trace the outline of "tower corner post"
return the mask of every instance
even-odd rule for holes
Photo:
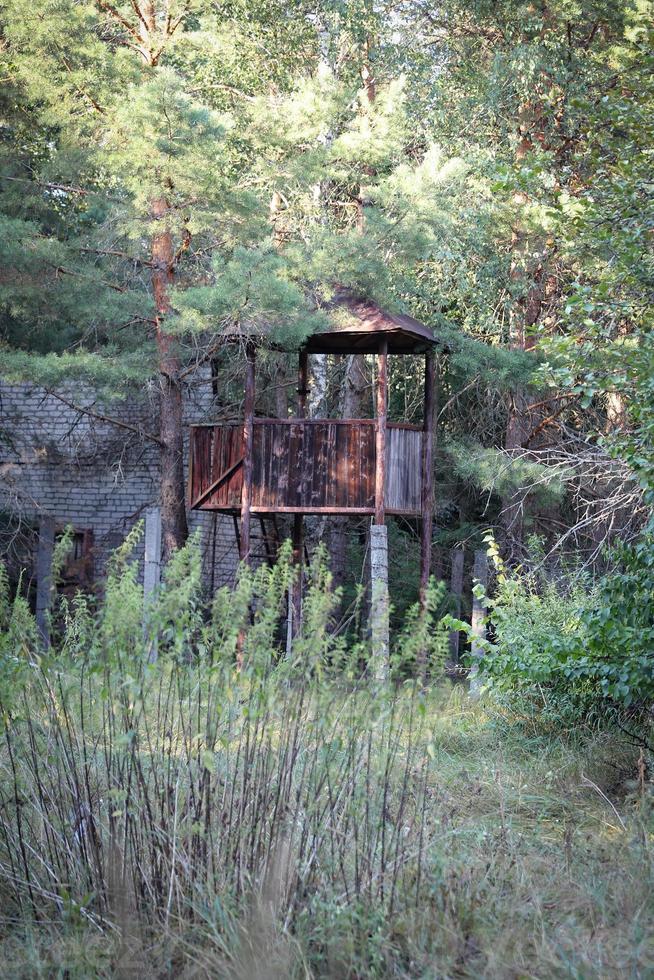
[[[385,504],[388,392],[388,338],[381,338],[379,345],[377,359],[376,439],[375,468],[375,515],[370,530],[371,608],[372,667],[375,678],[383,681],[388,677],[390,647],[389,628],[388,553],[388,539],[385,521]]]
[[[292,535],[293,559],[297,574],[291,598],[292,607],[289,611],[292,623],[291,635],[297,635],[300,631],[302,612],[302,588],[303,566],[304,536],[304,519],[302,513],[295,513],[293,520],[293,531]],[[308,354],[306,350],[301,350],[299,354],[297,399],[297,418],[303,420],[306,416],[308,389]]]
[[[422,450],[421,497],[421,554],[420,577],[420,600],[424,606],[431,569],[431,556],[433,513],[433,450],[437,379],[436,374],[436,360],[434,351],[430,350],[425,356],[424,410]]]
[[[241,505],[240,559],[249,563],[250,553],[250,526],[252,495],[253,461],[252,451],[253,445],[254,412],[255,402],[255,351],[253,345],[248,344],[246,352],[246,377],[244,407],[243,447],[243,480]]]

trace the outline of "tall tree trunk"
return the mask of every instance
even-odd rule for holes
[[[274,412],[278,418],[287,419],[289,413],[288,362],[288,355],[284,352],[272,355],[270,366],[270,382],[273,388],[274,404]],[[284,201],[281,194],[275,190],[272,195],[269,207],[272,243],[276,252],[281,252],[286,238],[283,215]]]
[[[151,208],[155,226],[152,242],[152,284],[156,313],[156,338],[158,353],[160,380],[160,398],[161,480],[160,484],[162,527],[162,555],[165,562],[173,551],[183,546],[188,536],[188,528],[186,514],[183,457],[183,411],[179,356],[176,351],[175,340],[165,329],[165,318],[171,312],[169,289],[173,279],[174,255],[172,236],[166,225],[166,218],[169,208],[166,198],[162,196],[152,201]]]
[[[151,247],[152,261],[152,286],[155,308],[156,338],[160,379],[160,396],[159,400],[161,453],[160,499],[162,522],[162,556],[165,562],[173,551],[184,544],[188,535],[185,501],[183,454],[183,413],[180,362],[174,339],[166,330],[165,320],[171,311],[169,289],[174,276],[175,254],[169,223],[171,210],[162,179],[162,194],[150,201],[150,214],[154,228]],[[130,0],[134,17],[133,22],[115,5],[104,0],[98,0],[99,6],[120,26],[127,29],[142,60],[141,67],[147,67],[148,73],[157,66],[168,41],[172,38],[187,13],[186,9],[177,17],[170,16],[169,3],[158,7],[156,0]],[[178,257],[190,242],[190,234],[186,230]],[[173,188],[169,178],[167,187]]]
[[[526,228],[524,213],[529,200],[527,193],[521,190],[514,194],[516,216],[512,231],[512,256],[510,277],[515,293],[511,304],[509,324],[509,349],[525,351],[534,347],[534,341],[528,331],[537,321],[541,311],[544,252],[543,242],[533,241]],[[524,529],[524,495],[517,489],[508,493],[503,500],[502,517],[505,550],[508,558],[519,558],[523,549]],[[530,431],[527,394],[521,386],[512,392],[509,399],[507,424],[505,436],[505,450],[516,457],[523,450]],[[542,111],[539,104],[522,106],[519,113],[518,128],[520,140],[516,153],[516,164],[520,164],[533,148],[533,135],[542,124]]]

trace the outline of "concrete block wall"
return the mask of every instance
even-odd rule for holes
[[[36,386],[26,384],[12,385],[0,383],[0,508],[34,526],[45,516],[52,516],[58,525],[72,524],[77,530],[92,529],[94,533],[94,568],[100,578],[110,552],[123,542],[127,533],[158,498],[159,450],[155,443],[137,434],[81,413]],[[237,564],[236,540],[231,517],[193,512],[189,516],[190,529],[201,528],[206,582],[217,586],[232,581]],[[146,431],[156,431],[156,398],[112,404],[106,413]],[[210,406],[210,388],[195,386],[185,399],[185,424],[204,419]],[[79,385],[59,392],[66,400],[103,414],[91,391]],[[142,563],[142,541],[136,553]]]

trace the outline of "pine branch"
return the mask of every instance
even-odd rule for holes
[[[93,192],[86,189],[57,183],[39,181],[32,178],[24,178],[0,174],[0,179],[16,182],[28,183],[49,190],[56,190],[81,196],[85,196]]]
[[[104,115],[105,111],[97,102],[86,90],[82,88],[73,80],[73,86],[82,97],[86,98],[95,110],[100,114]],[[73,69],[68,60],[61,52],[61,60],[69,74],[73,75]],[[58,51],[60,49],[56,46]]]
[[[52,263],[46,263],[52,268],[54,268],[56,277],[60,275],[67,275],[73,277],[89,279],[91,277],[78,272],[79,271],[67,269],[63,266]],[[123,294],[129,291],[127,287],[118,285],[104,280],[99,280],[101,284],[112,290]]]
[[[154,264],[152,261],[132,256],[127,253],[120,250],[110,249],[99,249],[83,247],[80,247],[79,251],[85,253],[118,257],[126,259],[133,263],[151,268]]]
[[[55,390],[43,385],[38,385],[48,394],[64,404],[71,409],[105,423],[117,426],[155,443],[160,446],[163,446],[163,441],[157,436],[137,426],[134,426],[119,419],[96,412],[89,408],[77,404],[67,399]]]
[[[479,382],[479,377],[477,374],[464,388],[454,394],[445,404],[439,412],[438,417],[439,420],[450,406],[456,401],[467,391]]]
[[[143,26],[146,32],[149,33],[149,27],[145,19],[138,3],[134,0],[130,0],[132,7]]]
[[[121,25],[124,27],[131,37],[135,39],[136,43],[132,44],[125,42],[127,46],[136,51],[144,60],[149,65],[157,64],[152,52],[146,45],[138,30],[111,4],[103,0],[97,0],[98,4],[102,10],[109,14]]]
[[[121,24],[136,41],[138,45],[138,49],[141,50],[142,39],[136,28],[111,4],[103,0],[97,0],[99,6]]]
[[[244,92],[232,85],[226,83],[216,82],[212,82],[210,87],[225,91],[239,98],[252,103],[256,103],[258,99],[254,96]],[[194,95],[205,91],[205,87],[196,87],[189,90],[189,94]]]
[[[567,400],[579,397],[578,393],[568,393],[570,394],[553,395],[536,403],[532,403],[526,407],[526,411],[531,412],[550,404],[555,401]]]
[[[571,403],[573,403],[581,398],[581,394],[577,394],[570,399],[572,400],[567,400],[554,412],[539,423],[529,434],[523,444],[523,448],[527,448],[532,441],[549,425],[556,420]]]
[[[185,252],[189,249],[191,241],[191,234],[189,230],[185,228],[183,231],[182,239],[182,243],[175,253],[172,264],[174,268],[178,265],[184,252]]]

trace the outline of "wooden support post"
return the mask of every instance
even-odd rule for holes
[[[377,374],[376,434],[375,491],[375,525],[381,525],[385,524],[385,493],[386,459],[387,413],[388,399],[388,379],[387,366],[388,342],[387,338],[381,338],[379,345],[377,360],[378,369]]]
[[[464,561],[464,548],[458,547],[451,550],[451,570],[450,591],[454,599],[453,616],[460,619],[463,587]],[[453,664],[459,663],[460,635],[460,631],[452,630],[449,635],[449,643],[450,659]]]
[[[52,562],[55,534],[55,523],[53,518],[46,516],[40,520],[36,564],[36,578],[37,582],[36,605],[36,620],[39,633],[44,647],[48,648],[50,644],[50,611],[52,592]]]
[[[161,552],[161,510],[157,507],[153,507],[146,510],[145,521],[144,568],[144,593],[143,626],[144,634],[146,638],[149,631],[149,608],[155,598],[160,582]],[[158,653],[156,639],[154,639],[148,651],[148,662],[152,663],[156,661]]]
[[[376,679],[383,680],[388,676],[389,654],[389,605],[388,582],[388,540],[385,519],[386,447],[388,392],[387,357],[388,353],[388,340],[382,337],[379,345],[377,361],[376,440],[375,469],[375,516],[370,531],[371,609],[371,630],[373,671]]]
[[[255,353],[252,345],[248,345],[247,350],[245,397],[244,404],[243,453],[243,478],[241,507],[240,559],[249,563],[250,555],[250,515],[252,496],[252,487],[253,465],[252,454],[255,396]]]
[[[301,513],[294,514],[292,539],[293,549],[293,560],[298,570],[292,598],[293,611],[289,610],[292,624],[291,629],[292,635],[298,635],[301,624],[302,600],[303,557],[304,547],[304,519]],[[302,419],[306,418],[306,410],[308,390],[308,353],[303,350],[299,354],[297,418]]]
[[[297,418],[305,418],[308,392],[308,354],[306,350],[302,350],[299,355],[298,386],[297,392],[298,396],[297,409]]]
[[[473,697],[479,694],[480,686],[477,678],[478,670],[477,663],[483,655],[483,648],[476,642],[475,638],[486,639],[486,626],[485,621],[487,613],[487,609],[484,601],[473,594],[471,626],[473,635],[471,646],[471,656],[474,661],[469,675],[470,685],[470,693]],[[486,552],[482,550],[474,551],[473,586],[481,585],[485,593],[488,588],[488,560]]]
[[[425,357],[424,402],[422,453],[421,495],[421,546],[420,591],[421,602],[424,604],[431,568],[432,531],[433,519],[433,439],[436,396],[436,360],[434,352],[430,350]]]

